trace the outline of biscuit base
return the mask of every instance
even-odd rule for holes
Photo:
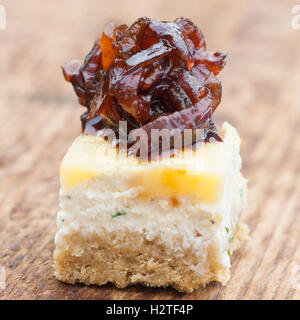
[[[172,250],[154,241],[148,241],[142,233],[134,232],[105,232],[100,235],[96,234],[83,238],[80,233],[65,236],[63,241],[56,249],[54,253],[55,267],[55,274],[58,279],[64,282],[73,284],[79,282],[88,285],[103,285],[109,282],[113,283],[119,288],[123,288],[129,285],[140,284],[152,287],[165,287],[170,286],[181,292],[191,292],[211,281],[219,281],[224,285],[228,282],[230,275],[230,269],[218,264],[217,250],[212,242],[209,248],[206,261],[202,261],[188,250],[180,257],[176,256]],[[248,228],[245,224],[240,223],[235,233],[234,239],[231,244],[230,253],[238,249],[243,241],[248,238]],[[200,271],[191,269],[187,261],[192,261],[194,265],[199,265]]]

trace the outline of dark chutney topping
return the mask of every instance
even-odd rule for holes
[[[127,131],[144,129],[148,134],[151,129],[179,129],[181,133],[185,129],[205,129],[204,142],[213,136],[217,141],[222,141],[211,119],[212,114],[221,101],[222,89],[221,83],[216,77],[224,67],[226,54],[219,52],[207,52],[204,36],[200,30],[191,20],[184,18],[178,18],[173,22],[152,20],[146,17],[141,17],[129,27],[125,25],[117,26],[112,22],[106,25],[101,38],[96,41],[91,51],[87,56],[83,64],[77,61],[72,61],[64,64],[63,71],[66,81],[71,82],[79,99],[79,103],[88,109],[81,117],[83,133],[94,134],[104,128],[111,128],[119,137],[119,121],[127,121]]]

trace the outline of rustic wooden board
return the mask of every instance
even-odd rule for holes
[[[28,1],[2,0],[7,12],[7,30],[0,30],[0,185],[0,265],[6,269],[6,290],[0,290],[0,299],[215,299],[300,299],[300,204],[300,142],[300,30],[293,30],[290,23],[292,18],[291,8],[296,2],[275,0],[228,1],[120,0],[116,1],[82,0]],[[154,289],[135,286],[120,291],[111,285],[100,287],[74,286],[61,283],[54,278],[52,264],[53,241],[58,200],[59,181],[58,176],[59,163],[71,142],[80,132],[79,116],[83,110],[78,106],[71,87],[64,82],[58,65],[70,59],[83,57],[108,20],[113,19],[118,23],[129,22],[142,15],[168,20],[181,16],[191,17],[203,30],[206,36],[209,49],[218,49],[230,52],[225,69],[220,76],[223,82],[223,102],[215,114],[219,124],[226,119],[238,128],[242,138],[243,172],[249,180],[249,207],[242,217],[251,229],[251,238],[233,258],[232,277],[226,288],[214,283],[191,294],[181,294],[171,289]]]

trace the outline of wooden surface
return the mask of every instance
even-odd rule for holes
[[[296,1],[239,0],[226,1],[120,0],[116,1],[82,0],[28,1],[1,0],[7,11],[7,30],[0,30],[0,258],[0,265],[6,269],[6,290],[0,290],[0,299],[219,299],[300,299],[300,293],[300,139],[300,30],[293,30],[290,23],[292,18],[291,8]],[[181,294],[171,289],[154,289],[135,286],[120,290],[111,285],[100,287],[73,286],[61,283],[54,278],[52,254],[54,247],[55,221],[58,208],[59,163],[71,142],[80,132],[79,116],[84,110],[78,105],[71,87],[64,81],[59,66],[69,59],[84,57],[107,21],[113,19],[118,23],[132,23],[136,17],[143,15],[166,20],[182,16],[191,17],[201,28],[206,36],[208,49],[218,49],[229,52],[226,69],[220,75],[223,85],[223,100],[215,114],[218,125],[225,119],[237,127],[242,138],[243,173],[249,180],[249,207],[242,218],[251,228],[251,240],[233,257],[232,278],[226,287],[213,283],[190,294]]]

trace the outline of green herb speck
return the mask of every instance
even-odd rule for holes
[[[240,198],[243,198],[243,189],[240,189]]]
[[[226,232],[229,233],[229,228],[227,227],[225,227]]]
[[[228,248],[227,252],[230,257],[231,255],[230,248],[229,250]]]
[[[125,215],[128,213],[124,211],[120,211],[116,212],[116,213],[112,215],[112,218],[114,218]]]
[[[229,239],[229,242],[232,242],[234,238],[234,234],[232,234]]]

